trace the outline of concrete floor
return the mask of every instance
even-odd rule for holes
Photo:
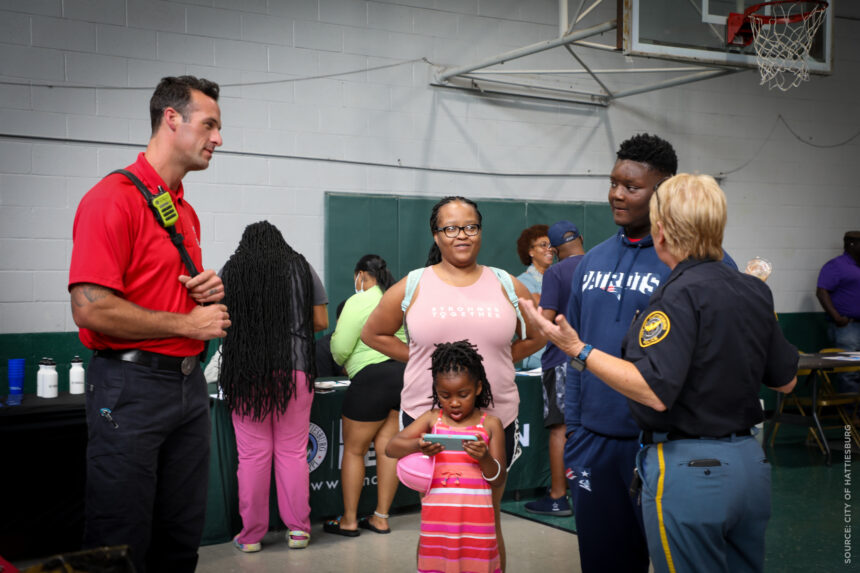
[[[828,573],[853,570],[843,562],[844,532],[843,510],[846,472],[860,473],[860,451],[855,450],[849,462],[844,456],[843,442],[831,442],[834,457],[832,466],[826,466],[817,446],[803,444],[804,433],[800,432],[793,438],[789,435],[794,428],[787,428],[780,433],[788,440],[775,448],[767,447],[766,453],[772,464],[772,515],[767,531],[765,573]],[[364,530],[359,538],[347,538],[322,532],[321,523],[313,524],[311,545],[305,550],[289,550],[282,532],[272,532],[265,538],[263,552],[243,555],[229,543],[201,547],[197,571],[203,573],[288,571],[298,573],[381,573],[414,571],[420,513],[416,511],[392,516],[392,535],[380,535]],[[580,573],[577,535],[504,513],[502,520],[508,551],[508,571],[512,573]],[[20,569],[39,564],[48,558],[14,562]],[[856,479],[853,490],[856,499]]]
[[[415,570],[420,514],[417,510],[413,513],[394,515],[390,520],[392,534],[383,535],[364,530],[358,538],[350,538],[324,533],[320,523],[314,524],[309,547],[301,550],[288,549],[284,536],[285,532],[271,532],[263,539],[263,551],[247,555],[235,549],[230,543],[201,547],[197,571],[201,573],[261,573],[289,571],[293,573],[399,573]],[[519,573],[576,573],[580,572],[577,535],[503,513],[502,526],[507,547],[508,571]]]

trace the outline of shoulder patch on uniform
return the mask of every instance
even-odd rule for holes
[[[670,329],[670,321],[667,315],[661,311],[653,311],[643,319],[639,335],[639,343],[642,348],[647,347],[658,343],[664,339],[668,334]]]

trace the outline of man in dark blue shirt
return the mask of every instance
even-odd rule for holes
[[[567,436],[564,460],[576,516],[581,566],[584,573],[604,572],[644,573],[648,570],[649,560],[640,506],[630,499],[628,492],[639,447],[639,429],[632,416],[626,398],[590,372],[568,367],[565,395],[565,419]],[[677,172],[677,156],[671,144],[657,136],[638,134],[621,143],[610,177],[609,202],[615,224],[620,227],[616,235],[589,250],[575,271],[570,302],[565,316],[580,335],[597,349],[617,357],[621,355],[622,341],[634,317],[647,306],[648,300],[670,273],[670,268],[657,255],[651,233],[649,202],[657,186]],[[736,269],[734,262],[726,255],[723,262]]]
[[[726,218],[726,197],[711,176],[680,174],[661,184],[650,203],[654,250],[671,271],[642,312],[632,322],[623,342],[624,360],[593,346],[590,339],[574,331],[562,316],[553,324],[537,314],[530,301],[521,301],[521,307],[544,334],[572,357],[573,370],[586,371],[629,400],[629,407],[641,433],[641,449],[637,444],[636,467],[642,480],[641,495],[630,503],[641,504],[652,565],[657,573],[680,571],[762,571],[764,567],[765,532],[770,513],[770,467],[750,429],[764,418],[757,394],[762,384],[780,392],[790,392],[796,383],[798,356],[796,348],[785,339],[775,319],[772,294],[762,280],[740,273],[719,261],[725,257],[721,247]],[[616,560],[603,571],[618,570]],[[620,544],[615,551],[622,553],[630,549]],[[577,505],[577,526],[581,522]]]
[[[543,391],[543,413],[545,427],[549,429],[549,454],[551,481],[550,490],[545,497],[525,504],[525,509],[532,513],[547,515],[568,516],[572,514],[566,495],[567,489],[563,459],[565,438],[564,415],[564,397],[566,370],[568,357],[552,343],[548,342],[541,360]],[[544,275],[540,303],[545,317],[552,321],[558,313],[565,312],[569,301],[573,274],[584,254],[583,239],[576,225],[564,219],[552,225],[547,232],[551,247],[556,251],[559,262],[548,268]]]

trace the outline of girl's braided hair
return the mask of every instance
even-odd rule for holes
[[[493,397],[483,364],[483,358],[477,351],[477,346],[472,344],[467,340],[435,344],[436,347],[431,357],[431,371],[433,379],[432,398],[434,407],[441,407],[435,383],[439,375],[450,372],[467,372],[474,381],[482,383],[482,392],[476,396],[475,406],[480,409],[493,405]]]

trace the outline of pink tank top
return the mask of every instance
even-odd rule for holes
[[[488,267],[483,266],[481,276],[472,286],[458,287],[447,284],[438,277],[432,267],[426,268],[420,280],[418,291],[406,315],[409,338],[409,356],[404,375],[404,385],[401,396],[401,407],[411,418],[416,418],[431,408],[432,398],[431,356],[437,343],[467,339],[478,347],[494,398],[494,405],[484,410],[500,418],[505,428],[517,418],[519,399],[511,353],[511,342],[516,332],[517,322],[514,308],[507,298],[499,281]]]

